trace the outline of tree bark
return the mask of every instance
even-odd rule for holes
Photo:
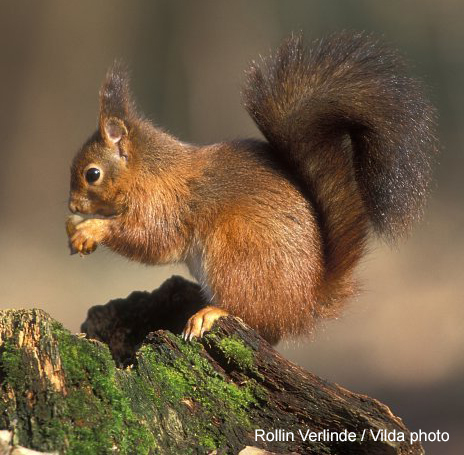
[[[283,358],[263,339],[238,319],[231,317],[220,319],[212,332],[199,341],[184,342],[178,335],[188,317],[203,305],[199,286],[174,276],[153,293],[135,292],[126,299],[119,299],[91,309],[82,329],[87,335],[73,335],[41,310],[0,310],[0,431],[0,454],[28,448],[39,451],[73,454],[256,454],[260,453],[299,454],[422,454],[423,450],[419,443],[410,443],[410,433],[386,406],[371,398],[356,394],[319,378]],[[341,440],[352,432],[357,440],[349,442]],[[258,430],[264,430],[270,440],[262,440]],[[313,432],[313,441],[303,438],[308,431]],[[386,432],[392,441],[385,440]]]

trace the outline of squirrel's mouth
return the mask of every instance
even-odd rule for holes
[[[82,213],[78,211],[76,214],[77,215],[84,219],[112,219],[117,217],[117,215],[116,214],[112,214],[106,215],[100,214],[94,213],[96,214],[86,213]]]
[[[76,210],[72,212],[75,216],[79,216],[82,220],[91,219],[111,219],[115,218],[120,214],[118,214],[114,212],[105,213],[101,211],[100,211],[93,213],[87,212],[83,212],[79,210]]]
[[[85,212],[80,210],[77,208],[73,209],[75,210],[71,210],[71,211],[75,217],[76,216],[82,219],[82,220],[91,219],[111,219],[115,218],[119,215],[118,214],[114,212],[110,213],[106,213],[98,212],[93,213],[85,211]]]
[[[118,214],[114,211],[106,210],[102,208],[97,210],[93,209],[93,210],[85,204],[81,204],[72,202],[70,202],[69,207],[70,210],[73,214],[78,215],[84,219],[96,219],[94,218],[103,219],[108,219],[115,218]]]
[[[103,219],[108,219],[116,217],[118,214],[114,207],[108,206],[102,203],[97,202],[71,194],[68,206],[70,211],[74,214],[79,215],[86,219],[96,218]]]

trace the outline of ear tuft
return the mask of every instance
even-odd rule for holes
[[[116,61],[108,71],[104,82],[100,91],[100,104],[99,127],[100,132],[104,138],[109,140],[112,143],[117,143],[128,130],[129,126],[136,117],[136,110],[132,98],[129,86],[129,81],[128,72],[125,66],[122,62]]]

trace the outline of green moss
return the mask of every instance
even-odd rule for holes
[[[2,347],[2,350],[0,364],[4,376],[3,383],[9,384],[14,389],[18,387],[21,388],[24,386],[27,377],[23,368],[22,354],[21,349],[17,348],[14,344],[6,340]]]
[[[66,383],[73,387],[69,389],[65,401],[67,407],[65,411],[70,427],[65,429],[68,436],[69,454],[76,454],[113,453],[112,447],[116,446],[119,453],[132,453],[137,447],[137,454],[149,453],[156,445],[152,432],[145,426],[140,424],[139,420],[132,410],[128,399],[123,393],[119,379],[119,372],[116,368],[108,348],[101,344],[92,343],[87,340],[75,337],[61,327],[55,326],[54,331],[60,350],[62,365],[66,378]]]
[[[18,409],[21,413],[25,405],[24,400],[19,399],[15,402],[3,391],[8,390],[15,390],[24,391],[28,380],[30,379],[29,373],[23,369],[22,351],[11,342],[5,341],[0,350],[0,376],[2,380],[0,384],[0,428],[5,429],[9,427],[11,422],[16,422],[18,415]],[[17,431],[14,436],[15,438],[15,443],[17,443],[17,439],[20,434],[27,434],[19,424]]]
[[[213,368],[206,356],[202,345],[196,342],[186,343],[175,335],[167,334],[168,343],[145,345],[139,350],[137,367],[124,370],[117,369],[109,351],[105,345],[72,335],[59,324],[52,322],[50,335],[43,338],[51,349],[58,349],[64,375],[65,390],[53,392],[37,379],[36,363],[27,358],[32,354],[10,342],[5,343],[0,353],[0,365],[3,389],[8,386],[15,391],[15,406],[0,406],[4,422],[16,422],[17,442],[29,441],[29,447],[41,450],[56,450],[72,455],[108,454],[116,452],[122,454],[157,454],[161,447],[170,446],[173,453],[189,453],[189,447],[200,447],[207,452],[227,445],[228,435],[236,436],[237,428],[251,429],[249,417],[251,410],[258,406],[261,399],[260,387],[253,379],[242,385],[235,384]],[[230,338],[218,342],[225,356],[243,369],[251,369],[253,365],[253,353],[239,340]],[[28,402],[27,395],[34,386],[34,406]]]
[[[155,396],[163,403],[169,402],[172,403],[178,402],[187,394],[189,387],[184,374],[176,369],[171,365],[161,362],[158,356],[150,345],[140,347],[138,354],[139,367],[143,374],[152,378],[158,392]]]
[[[201,435],[203,436],[199,438],[199,444],[206,449],[208,449],[212,450],[216,448],[217,448],[217,442],[215,439],[208,435]]]
[[[248,371],[253,369],[254,360],[254,356],[252,350],[245,345],[242,340],[232,337],[227,337],[220,340],[217,345],[223,353],[228,361],[234,363],[244,371]]]
[[[139,368],[146,372],[148,377],[154,377],[159,385],[159,400],[166,406],[176,409],[181,408],[185,414],[185,402],[193,402],[195,417],[184,421],[184,430],[187,435],[194,435],[193,439],[206,449],[213,449],[223,446],[226,441],[224,425],[229,425],[232,434],[238,426],[250,429],[249,412],[258,402],[255,392],[259,386],[253,380],[242,386],[230,382],[213,368],[207,359],[201,354],[203,350],[202,345],[196,342],[186,343],[176,336],[169,334],[170,341],[179,349],[180,355],[173,357],[174,350],[168,349],[164,350],[162,346],[154,347],[150,345],[143,346],[138,353]],[[221,432],[213,422],[220,422]]]
[[[207,409],[214,410],[216,415],[233,416],[243,424],[248,424],[248,419],[247,413],[250,407],[254,405],[256,401],[249,385],[239,386],[234,383],[228,381],[214,369],[207,359],[199,354],[202,349],[202,345],[196,342],[190,343],[184,343],[181,341],[177,344],[183,355],[176,363],[176,367],[181,371],[185,372],[193,383],[196,389],[194,395]],[[218,410],[218,401],[224,409]],[[192,371],[196,373],[192,377]]]

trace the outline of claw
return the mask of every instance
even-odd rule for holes
[[[191,341],[195,338],[202,338],[205,332],[210,331],[215,321],[221,317],[227,316],[228,314],[225,310],[212,306],[206,306],[190,317],[182,333],[182,338],[186,341]]]
[[[73,217],[67,219],[66,228],[69,238],[69,243],[71,254],[78,252],[81,255],[88,255],[94,252],[99,244],[104,238],[107,220],[97,219],[89,219],[79,222],[79,218]]]

